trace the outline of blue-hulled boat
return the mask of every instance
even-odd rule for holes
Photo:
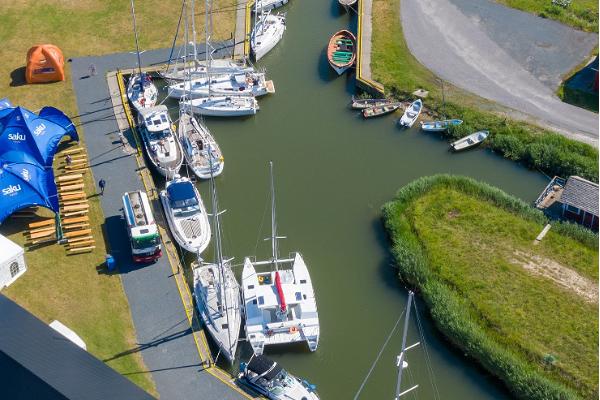
[[[426,131],[437,132],[444,131],[452,127],[460,125],[463,121],[459,119],[452,119],[448,120],[432,121],[425,122],[421,122],[421,130]]]

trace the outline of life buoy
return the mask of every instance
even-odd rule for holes
[[[296,333],[298,332],[298,328],[295,326],[293,326],[289,328],[289,333],[291,334]]]
[[[261,283],[265,282],[264,281],[264,277],[263,276],[259,276],[258,278],[258,282]]]

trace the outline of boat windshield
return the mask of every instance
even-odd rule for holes
[[[190,181],[184,181],[171,184],[167,189],[168,194],[171,207],[178,213],[182,212],[186,214],[196,212],[199,208],[199,203],[193,185]]]

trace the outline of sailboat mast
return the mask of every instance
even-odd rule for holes
[[[206,75],[206,79],[208,79],[208,90],[209,98],[211,95],[211,76],[210,78],[212,51],[210,42],[212,31],[212,0],[206,0],[205,3],[205,55]]]
[[[138,61],[138,66],[140,75],[142,74],[141,65],[141,58],[139,49],[138,36],[136,20],[135,13],[134,4],[134,0],[131,0],[131,5],[133,24],[135,38],[136,50]]]
[[[184,73],[184,93],[182,98],[180,101],[180,109],[179,107],[180,115],[180,124],[181,122],[181,113],[183,110],[182,104],[188,99],[187,92],[187,84],[191,85],[188,66],[187,63],[188,48],[189,40],[189,34],[188,17],[189,19],[187,1],[183,0],[184,13],[185,17],[184,24],[184,53],[183,57]]]
[[[402,375],[404,367],[404,359],[406,348],[406,342],[408,327],[414,294],[412,291],[409,291],[408,301],[406,311],[403,332],[402,343],[401,348],[401,352],[398,358],[398,373],[396,391],[396,395],[395,399],[398,400],[402,394],[400,392],[401,387]]]
[[[193,11],[191,14],[192,38],[192,46],[194,61],[194,69],[197,69],[198,63],[197,43],[197,35],[195,23],[195,14]],[[195,9],[195,0],[191,0],[192,2],[192,11],[196,10]]]
[[[271,196],[271,204],[272,208],[271,217],[271,228],[272,232],[271,236],[272,246],[272,258],[276,272],[278,269],[278,255],[277,238],[276,211],[275,194],[274,185],[273,166],[273,162],[271,161],[269,162],[270,168],[270,174]]]
[[[216,263],[219,271],[220,281],[218,293],[219,297],[219,309],[221,313],[225,313],[228,327],[230,327],[229,314],[229,307],[227,303],[226,284],[226,278],[224,261],[222,251],[222,236],[219,213],[217,193],[216,186],[214,178],[213,165],[212,149],[209,143],[207,150],[208,149],[209,164],[211,172],[210,183],[211,181],[213,220],[213,228],[215,236],[215,249]],[[231,330],[228,328],[228,338],[229,350],[232,350]]]

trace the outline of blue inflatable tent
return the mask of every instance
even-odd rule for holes
[[[56,185],[55,185],[53,172],[52,168],[46,169],[39,166],[26,163],[22,163],[8,162],[0,159],[0,223],[10,215],[19,210],[31,206],[42,206],[58,212],[59,208]]]
[[[71,140],[78,141],[78,137],[75,127],[69,118],[60,111],[52,107],[44,107],[38,115],[21,107],[0,108],[0,159],[12,162],[23,162],[51,168],[54,156],[60,142],[64,136],[69,136]]]

